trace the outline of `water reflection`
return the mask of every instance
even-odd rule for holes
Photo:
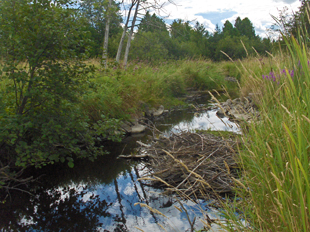
[[[178,124],[173,126],[169,131],[171,131],[175,133],[186,130],[188,131],[201,130],[212,130],[229,131],[237,133],[240,133],[240,129],[238,125],[236,123],[232,122],[227,118],[221,118],[217,117],[216,112],[216,110],[211,110],[206,112],[200,113],[195,113],[194,117],[189,120],[184,120],[179,123]]]
[[[13,200],[14,203],[6,208],[1,208],[1,218],[6,220],[1,220],[1,228],[5,230],[20,231],[140,231],[137,228],[147,231],[161,231],[159,224],[165,227],[167,231],[184,231],[189,228],[185,213],[180,213],[173,205],[180,207],[174,198],[161,195],[161,190],[151,188],[143,185],[136,179],[142,174],[145,167],[137,165],[129,171],[121,172],[110,184],[87,182],[88,185],[72,181],[72,183],[55,186],[51,188],[41,187],[36,189],[35,195],[30,197],[17,195]],[[166,218],[138,205],[134,206],[135,202],[142,202],[168,216]],[[197,205],[189,202],[186,206],[189,210],[190,215],[193,220],[196,213],[189,209]]]
[[[146,136],[128,138],[122,143],[111,143],[105,146],[110,151],[109,155],[98,158],[95,162],[84,160],[76,160],[74,169],[69,169],[66,164],[59,164],[48,167],[42,170],[29,170],[35,176],[42,175],[38,182],[28,186],[35,193],[32,195],[13,191],[10,200],[5,204],[0,205],[0,231],[123,231],[140,231],[139,229],[146,231],[163,231],[162,226],[168,231],[185,231],[190,228],[186,213],[181,213],[175,206],[181,208],[179,202],[174,198],[161,195],[162,190],[152,188],[136,180],[148,170],[142,164],[130,162],[116,158],[120,153],[130,154],[135,147],[137,140],[147,140]],[[171,132],[186,129],[209,129],[238,131],[237,126],[226,119],[220,119],[215,115],[215,111],[210,111],[198,114],[186,111],[177,111],[158,123],[162,125],[157,127],[162,131]],[[200,205],[189,201],[181,201],[187,210],[191,221],[196,217],[197,229],[203,227],[198,220],[203,217],[200,208],[207,211],[208,204],[200,201]],[[133,204],[138,202],[143,203],[152,208],[159,210],[165,217],[153,212],[145,207]],[[213,211],[210,217],[218,217],[217,212]]]

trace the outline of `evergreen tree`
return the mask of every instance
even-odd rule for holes
[[[227,19],[226,22],[224,24],[223,31],[224,37],[231,36],[239,36],[239,31],[235,28],[233,26]]]
[[[166,25],[163,20],[154,14],[151,16],[148,11],[141,21],[138,27],[138,31],[136,34],[132,44],[132,48],[130,52],[130,57],[136,59],[147,60],[152,62],[168,58],[168,48],[170,45],[169,40],[170,40],[168,31]]]
[[[241,36],[245,36],[250,39],[254,39],[256,37],[255,32],[255,31],[254,27],[252,23],[247,17],[242,20],[238,17],[235,22],[235,28],[237,29]]]
[[[240,17],[237,17],[237,20],[236,18],[234,26],[240,33],[242,30],[242,21]]]
[[[152,16],[151,16],[148,11],[141,21],[138,27],[139,32],[156,32],[160,33],[165,32],[163,33],[169,34],[166,26],[165,22],[154,13]]]
[[[177,39],[179,41],[188,41],[190,40],[190,36],[192,28],[191,27],[189,23],[189,21],[184,22],[183,20],[179,19],[178,20],[174,20],[170,26],[170,32],[171,36],[173,39]]]
[[[197,48],[197,55],[205,56],[206,57],[210,55],[210,44],[208,40],[210,36],[208,31],[206,29],[203,24],[201,24],[198,22],[197,21],[192,31],[191,32],[191,41],[195,43],[195,47]]]

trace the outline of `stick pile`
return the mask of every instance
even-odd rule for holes
[[[164,187],[168,190],[176,192],[181,192],[189,196],[195,195],[196,197],[207,196],[232,192],[233,186],[232,178],[238,178],[237,172],[239,169],[235,159],[236,155],[236,146],[237,142],[231,139],[226,139],[210,134],[202,134],[187,132],[183,132],[180,134],[173,134],[170,138],[162,136],[150,145],[140,144],[139,154],[150,157],[146,163],[151,173],[139,179],[151,181],[151,185],[158,187]]]

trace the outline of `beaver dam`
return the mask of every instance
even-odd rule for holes
[[[221,194],[228,194],[232,192],[233,188],[233,178],[238,178],[238,166],[236,160],[236,154],[238,142],[236,136],[230,136],[230,138],[225,138],[209,133],[204,133],[182,132],[177,134],[173,133],[170,137],[161,136],[157,139],[154,139],[151,144],[146,144],[139,142],[140,146],[136,155],[126,156],[122,156],[122,158],[136,158],[143,159],[145,164],[149,169],[148,173],[139,179],[144,180],[150,185],[154,187],[166,188],[167,191],[174,192],[187,196],[193,196],[197,198],[213,198]]]
[[[149,173],[139,180],[145,180],[150,186],[164,188],[170,192],[174,192],[187,197],[203,198],[204,199],[216,198],[220,195],[232,193],[235,181],[238,177],[238,173],[240,169],[237,163],[237,152],[241,144],[239,135],[235,133],[227,134],[227,132],[213,132],[209,130],[204,131],[198,130],[198,132],[184,131],[177,133],[172,132],[168,135],[164,136],[160,131],[153,127],[153,136],[151,144],[147,144],[137,141],[140,146],[137,150],[137,154],[129,156],[121,156],[121,158],[136,158],[143,159],[145,164],[149,169]],[[216,115],[227,115],[233,119],[239,121],[238,118],[244,121],[259,117],[259,113],[256,108],[252,100],[252,96],[235,99],[232,102],[229,98],[225,103],[219,103],[220,110],[217,111]],[[160,133],[160,136],[156,136],[156,133]]]

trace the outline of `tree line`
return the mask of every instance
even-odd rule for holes
[[[132,40],[129,54],[125,55],[125,58],[144,60],[151,61],[156,61],[166,59],[179,59],[186,58],[203,57],[218,61],[228,59],[221,51],[225,52],[230,58],[235,59],[243,58],[250,54],[257,52],[264,55],[266,51],[270,52],[272,45],[270,38],[262,38],[255,33],[254,27],[249,18],[241,19],[239,16],[235,21],[234,25],[227,20],[222,29],[217,25],[216,29],[212,34],[199,22],[191,22],[180,19],[174,20],[170,25],[165,23],[163,19],[155,14],[151,14],[147,7],[143,6],[147,1],[132,0],[128,6],[128,13],[122,26],[123,21],[120,12],[121,4],[114,1],[90,0],[81,1],[78,8],[84,18],[86,23],[85,30],[89,32],[90,48],[90,57],[100,57],[103,53],[103,45],[105,36],[107,36],[106,30],[107,20],[109,20],[110,30],[108,35],[109,41],[107,48],[107,57],[120,59],[120,53],[125,54],[125,46],[121,46],[121,51],[119,51],[122,41]],[[138,17],[134,16],[133,11],[138,13]],[[130,25],[130,20],[134,22]],[[110,8],[108,7],[110,1]]]
[[[270,51],[272,46],[270,39],[261,37],[255,34],[255,30],[251,21],[247,18],[241,19],[239,16],[235,21],[234,25],[227,20],[222,29],[217,25],[215,30],[212,34],[206,29],[204,25],[197,22],[191,22],[180,19],[174,20],[170,25],[165,23],[165,21],[154,13],[152,14],[147,10],[160,11],[160,6],[155,4],[150,5],[148,1],[134,0],[130,0],[126,3],[113,0],[82,0],[70,5],[67,11],[75,11],[76,20],[79,20],[80,30],[84,32],[84,47],[79,47],[80,52],[86,51],[89,58],[101,57],[104,59],[111,58],[115,59],[119,62],[122,59],[135,59],[151,61],[155,61],[169,59],[177,59],[201,57],[207,58],[217,61],[228,59],[221,51],[225,52],[231,59],[238,59],[246,57],[248,54],[252,54],[256,51],[260,54],[266,54],[265,51]],[[123,21],[121,14],[121,5],[127,9],[127,14]],[[25,0],[14,0],[13,2],[21,2]],[[35,3],[40,1],[26,1]],[[63,1],[64,3],[73,1]]]

